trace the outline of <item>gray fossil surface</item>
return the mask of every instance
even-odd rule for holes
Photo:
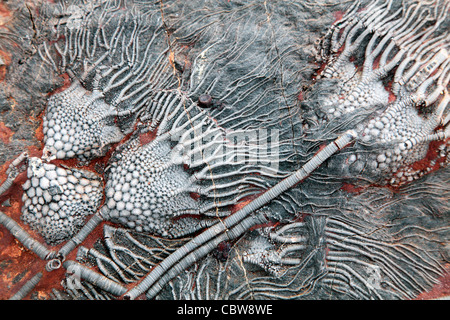
[[[449,208],[450,186],[450,69],[449,2],[445,0],[311,1],[124,0],[10,1],[0,4],[0,218],[0,260],[0,272],[13,272],[7,233],[13,235],[44,267],[26,273],[19,284],[0,289],[1,297],[41,299],[233,299],[414,299],[448,281],[450,222]],[[66,270],[55,283],[56,270]]]

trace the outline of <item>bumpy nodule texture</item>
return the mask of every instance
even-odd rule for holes
[[[68,239],[74,235],[83,226],[85,221],[88,216],[96,212],[99,206],[103,196],[103,186],[102,179],[94,173],[85,170],[69,169],[58,167],[52,164],[44,163],[38,158],[30,158],[27,173],[28,179],[23,186],[24,192],[23,197],[22,220],[29,225],[33,229],[42,235],[45,240],[48,244],[56,244]]]
[[[102,98],[99,92],[90,92],[83,88],[80,83],[74,82],[71,87],[64,91],[54,95],[49,99],[46,113],[44,119],[43,129],[45,137],[44,157],[51,159],[68,159],[77,157],[83,160],[87,160],[104,155],[108,149],[109,145],[120,141],[124,137],[119,128],[115,126],[113,109]]]
[[[139,145],[138,140],[129,142],[127,147],[116,154],[117,160],[111,164],[106,185],[106,205],[109,211],[108,215],[111,219],[138,231],[152,232],[168,237],[183,235],[193,229],[183,230],[183,226],[187,221],[178,223],[171,220],[175,217],[186,213],[193,214],[199,214],[197,202],[186,193],[186,187],[190,186],[190,177],[183,169],[183,165],[172,163],[172,152],[169,141],[157,142],[151,142],[143,146]],[[202,228],[202,222],[194,222],[189,226],[194,229]]]

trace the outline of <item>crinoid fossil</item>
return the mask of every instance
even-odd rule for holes
[[[11,130],[0,122],[0,138],[10,153],[3,156],[0,223],[1,247],[0,268],[16,275],[19,261],[25,269],[12,281],[19,284],[0,297],[43,299],[393,299],[438,298],[449,292],[436,292],[436,286],[448,278],[449,240],[449,169],[450,118],[448,85],[450,80],[449,1],[380,0],[339,2],[279,1],[113,1],[99,0],[90,2],[73,0],[9,5],[12,17],[6,24],[0,56],[21,47],[21,54],[6,61],[4,79],[0,78],[0,103],[16,102],[4,110],[6,124],[26,115],[33,119],[36,131],[25,135],[27,128]],[[40,74],[33,83],[18,76],[15,69]],[[22,37],[16,35],[27,30],[24,18],[33,21],[33,32]],[[11,254],[19,245],[21,254]]]
[[[54,165],[47,163],[42,163],[42,160],[38,158],[30,158],[27,174],[28,179],[23,186],[24,192],[22,200],[24,204],[23,208],[22,217],[23,221],[39,232],[49,244],[55,244],[63,240],[66,240],[75,234],[85,222],[85,217],[96,212],[102,199],[102,185],[101,178],[89,171],[73,169],[60,168]]]

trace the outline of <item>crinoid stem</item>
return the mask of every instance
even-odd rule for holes
[[[39,257],[43,260],[46,260],[54,256],[55,253],[51,251],[39,242],[31,237],[31,235],[27,232],[18,224],[11,218],[2,212],[0,210],[0,223],[19,241],[28,249],[33,252]]]
[[[92,284],[116,296],[121,296],[128,290],[118,283],[113,281],[106,277],[72,260],[68,260],[63,263],[63,267],[67,269],[68,273],[72,274],[78,281],[83,279]],[[74,282],[73,286],[77,286]]]
[[[0,186],[0,195],[3,195],[13,184],[15,179],[18,175],[20,173],[17,167],[18,167],[21,162],[28,158],[28,153],[26,152],[21,153],[16,159],[12,161],[8,168],[6,172],[7,174],[7,178]]]
[[[40,272],[39,272],[23,285],[9,300],[21,300],[27,296],[36,286],[40,281],[44,273]]]
[[[256,215],[251,215],[231,228],[213,238],[212,240],[194,250],[184,257],[159,278],[155,284],[150,288],[146,294],[147,299],[151,299],[157,295],[167,283],[194,263],[205,256],[219,245],[222,241],[229,241],[238,237],[244,233],[250,228],[258,224],[261,224],[267,222],[264,216],[260,214],[254,214]]]
[[[58,256],[62,257],[63,259],[87,238],[92,231],[104,220],[102,214],[105,207],[104,206],[101,210],[91,217],[89,221],[81,228],[79,232],[66,243],[58,252]]]
[[[215,247],[206,243],[214,238],[218,238],[223,232],[230,231],[231,228],[239,228],[239,232],[235,232],[227,238],[236,237],[243,233],[256,223],[257,219],[253,219],[254,224],[250,224],[249,215],[264,206],[283,193],[306,178],[325,161],[329,158],[336,152],[355,140],[356,136],[356,132],[351,129],[321,150],[300,169],[268,190],[260,196],[232,215],[212,226],[175,251],[152,270],[137,286],[133,288],[124,295],[124,299],[134,299],[148,290],[157,282],[157,287],[148,293],[147,297],[151,298],[155,296],[163,286],[166,283],[176,276],[178,271],[187,267],[212,250]],[[243,229],[239,224],[243,222],[247,224]],[[163,278],[165,283],[160,283]],[[168,272],[168,276],[164,275]]]
[[[12,174],[11,174],[9,175],[8,175],[6,180],[0,185],[0,195],[3,195],[13,184],[16,177]]]

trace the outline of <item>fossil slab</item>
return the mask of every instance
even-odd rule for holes
[[[0,278],[0,298],[112,299],[125,298],[172,299],[407,299],[444,296],[448,293],[431,291],[448,280],[449,238],[449,86],[450,74],[448,1],[442,1],[270,1],[70,1],[9,2],[0,8],[2,30],[0,44],[0,163],[0,203],[0,264],[2,274],[15,274],[14,290],[8,290],[10,279]],[[62,286],[52,278],[57,268],[67,270]]]

